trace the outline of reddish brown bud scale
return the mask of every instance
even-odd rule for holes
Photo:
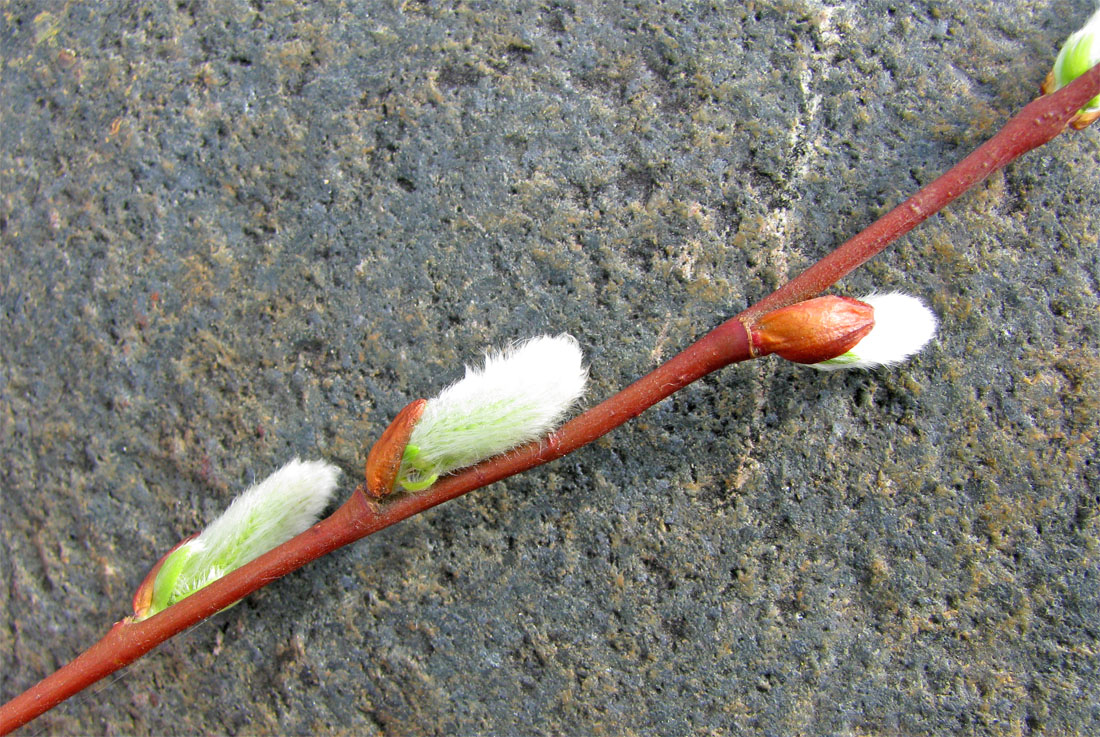
[[[799,302],[768,313],[759,318],[750,329],[754,349],[757,355],[776,354],[793,362],[811,364],[834,358],[852,349],[874,327],[874,310],[871,305],[852,298],[830,295]]]
[[[392,491],[402,460],[405,449],[427,403],[427,399],[417,399],[399,412],[368,453],[365,470],[367,491],[372,497],[379,499],[389,495]]]
[[[180,541],[161,557],[148,573],[134,593],[132,604],[135,618],[144,618],[151,607],[156,578],[166,559],[180,547],[194,538],[199,533],[194,533]]]

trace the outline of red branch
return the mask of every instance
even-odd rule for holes
[[[7,734],[109,674],[136,660],[159,644],[271,582],[332,551],[425,510],[479,488],[570,453],[633,418],[687,384],[732,363],[754,358],[748,331],[760,315],[820,293],[993,172],[1060,134],[1085,102],[1100,93],[1100,66],[1095,67],[1062,90],[1031,102],[992,138],[961,162],[769,296],[718,327],[643,378],[562,426],[548,438],[442,479],[426,491],[375,502],[368,499],[360,486],[343,506],[309,530],[143,622],[118,622],[101,640],[65,666],[0,708],[0,734]]]

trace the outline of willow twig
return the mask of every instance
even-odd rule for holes
[[[98,643],[0,709],[0,734],[7,734],[109,674],[133,662],[159,644],[275,580],[332,551],[456,497],[567,454],[604,435],[686,385],[732,363],[755,357],[749,332],[757,318],[770,311],[819,294],[999,168],[1059,135],[1085,102],[1100,93],[1100,66],[1096,66],[1063,89],[1032,101],[1006,123],[998,133],[955,166],[782,287],[718,327],[644,377],[570,421],[546,438],[442,479],[424,492],[393,497],[380,502],[368,499],[361,485],[337,511],[300,535],[225,576],[151,618],[138,622],[120,621]]]

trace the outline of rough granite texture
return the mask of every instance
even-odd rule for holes
[[[74,656],[128,612],[130,593],[162,552],[215,515],[238,490],[295,456],[332,459],[353,489],[369,444],[404,404],[453,380],[483,349],[541,332],[571,331],[586,349],[593,379],[586,405],[608,395],[792,275],[968,153],[1035,94],[1062,40],[1093,11],[1088,0],[638,3],[208,2],[4,3],[0,9],[0,494],[0,697],[10,698]],[[823,375],[774,359],[731,367],[688,388],[576,455],[453,502],[328,557],[248,598],[35,722],[25,734],[672,735],[1100,734],[1100,500],[1098,496],[1100,129],[1066,135],[999,173],[842,283],[843,293],[901,289],[927,297],[943,320],[936,344],[900,369]]]

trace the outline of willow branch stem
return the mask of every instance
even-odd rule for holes
[[[63,667],[0,708],[0,735],[9,733],[102,678],[136,660],[161,643],[273,581],[330,552],[451,499],[572,452],[631,419],[684,386],[731,363],[754,358],[749,330],[756,319],[767,312],[817,295],[990,174],[1030,150],[1056,137],[1083,104],[1100,92],[1100,69],[1098,65],[1063,89],[1029,103],[994,136],[965,159],[779,289],[721,325],[641,379],[562,426],[549,437],[444,478],[422,493],[397,496],[379,503],[369,499],[360,486],[336,512],[303,533],[145,621],[120,621],[97,643]]]
[[[787,283],[740,314],[741,319],[750,321],[768,312],[817,295],[872,257],[995,171],[1003,167],[1025,153],[1058,137],[1076,113],[1100,88],[1100,64],[1060,90],[1032,101],[1004,125],[999,132],[949,170]]]

